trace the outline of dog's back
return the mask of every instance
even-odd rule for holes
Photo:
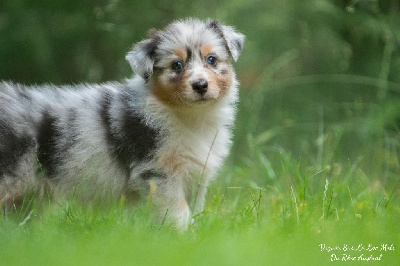
[[[76,87],[56,87],[52,86],[36,87],[27,87],[10,83],[0,83],[0,199],[21,197],[28,189],[35,189],[43,183],[67,191],[72,187],[86,182],[86,195],[89,199],[93,193],[99,194],[121,194],[128,178],[130,164],[145,161],[155,147],[155,129],[144,123],[139,102],[134,101],[141,99],[137,92],[129,92],[122,84],[114,83],[99,85],[84,85]],[[104,189],[103,193],[99,190]]]

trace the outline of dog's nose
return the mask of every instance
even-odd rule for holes
[[[197,92],[200,94],[204,94],[207,90],[208,88],[208,84],[207,80],[203,79],[199,79],[201,80],[196,81],[193,83],[192,84],[192,88]]]

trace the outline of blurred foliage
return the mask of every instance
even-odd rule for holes
[[[1,61],[0,78],[5,79],[13,79],[23,82],[44,82],[63,83],[85,81],[97,82],[129,76],[129,67],[124,61],[124,55],[134,42],[144,38],[148,29],[163,27],[172,20],[192,16],[217,18],[236,27],[247,36],[246,48],[239,64],[241,81],[246,88],[251,87],[265,75],[264,71],[275,59],[293,48],[299,55],[291,62],[275,73],[273,77],[284,77],[310,74],[337,73],[351,73],[375,77],[387,78],[395,82],[400,80],[399,72],[400,68],[398,43],[400,34],[400,2],[395,0],[339,1],[317,0],[297,1],[293,0],[247,1],[205,1],[199,2],[177,1],[169,2],[160,0],[144,1],[112,0],[86,1],[12,0],[3,0],[0,4],[0,55]],[[386,70],[382,68],[382,59],[387,59],[392,57]]]
[[[4,215],[0,215],[0,255],[6,265],[25,264],[56,265],[63,264],[128,264],[134,261],[143,264],[210,264],[211,260],[231,265],[281,265],[327,263],[330,255],[318,251],[318,244],[371,243],[399,243],[400,105],[400,0],[205,0],[199,1],[67,0],[0,0],[0,79],[24,83],[54,83],[103,82],[109,80],[121,80],[133,74],[124,57],[134,43],[145,38],[149,28],[162,28],[173,20],[188,17],[215,18],[235,27],[247,36],[244,50],[235,67],[241,86],[234,144],[230,160],[221,171],[220,178],[209,190],[205,213],[196,217],[195,234],[173,236],[164,225],[150,229],[145,207],[134,213],[119,208],[110,215],[93,214],[68,203],[43,214],[16,215],[23,222],[15,224]],[[384,255],[385,265],[396,265],[399,252]]]
[[[254,154],[265,153],[270,160],[282,160],[282,150],[288,151],[298,158],[318,169],[352,158],[357,161],[361,156],[366,165],[374,162],[376,171],[394,175],[400,172],[398,153],[400,149],[399,126],[400,110],[400,0],[272,0],[172,1],[152,0],[148,1],[106,0],[95,1],[1,0],[0,5],[0,79],[26,83],[55,83],[102,82],[108,80],[120,80],[133,74],[124,58],[132,44],[146,37],[149,28],[161,28],[173,20],[193,16],[203,18],[217,18],[229,25],[233,25],[247,36],[244,52],[235,66],[241,84],[241,97],[232,160],[248,164]]]

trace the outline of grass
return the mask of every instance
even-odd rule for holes
[[[195,224],[183,235],[166,225],[156,225],[150,219],[149,208],[145,203],[135,207],[123,206],[123,202],[106,210],[97,210],[83,207],[71,200],[62,204],[45,208],[40,211],[34,206],[31,211],[21,210],[0,218],[0,249],[1,265],[267,265],[329,265],[333,255],[342,260],[345,255],[358,259],[362,253],[365,258],[382,256],[380,265],[395,265],[400,259],[399,247],[400,241],[400,207],[398,194],[399,184],[386,184],[370,178],[360,167],[360,162],[323,168],[317,171],[312,170],[283,150],[279,150],[279,163],[268,161],[263,153],[254,151],[255,157],[247,166],[228,166],[220,173],[220,179],[210,187],[205,212],[195,217]],[[371,245],[379,250],[343,251],[345,245],[357,247],[361,244],[366,249]],[[380,251],[381,244],[394,245],[395,251]],[[328,251],[339,246],[340,251]],[[355,266],[366,262],[354,261]],[[250,175],[258,171],[256,177]]]

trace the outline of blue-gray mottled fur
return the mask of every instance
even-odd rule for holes
[[[6,82],[0,83],[0,202],[9,203],[22,197],[28,191],[42,192],[47,187],[61,195],[75,188],[82,189],[86,200],[97,196],[117,198],[122,194],[137,193],[153,193],[152,200],[159,210],[158,218],[163,220],[168,212],[168,219],[179,228],[186,229],[190,220],[190,211],[188,204],[191,198],[191,188],[194,182],[199,183],[199,190],[196,194],[194,212],[198,213],[202,211],[207,186],[229,152],[232,134],[231,130],[235,115],[235,105],[238,99],[238,83],[229,59],[237,60],[243,46],[244,36],[230,27],[215,21],[201,21],[194,18],[173,22],[162,31],[153,31],[149,39],[140,42],[127,54],[126,58],[137,75],[133,78],[120,83],[88,84],[73,86],[26,86]],[[177,60],[181,60],[184,67],[180,73],[170,67]],[[215,65],[207,64],[207,57],[212,55]],[[207,55],[202,55],[203,51],[212,51]],[[178,48],[184,52],[177,53]]]

